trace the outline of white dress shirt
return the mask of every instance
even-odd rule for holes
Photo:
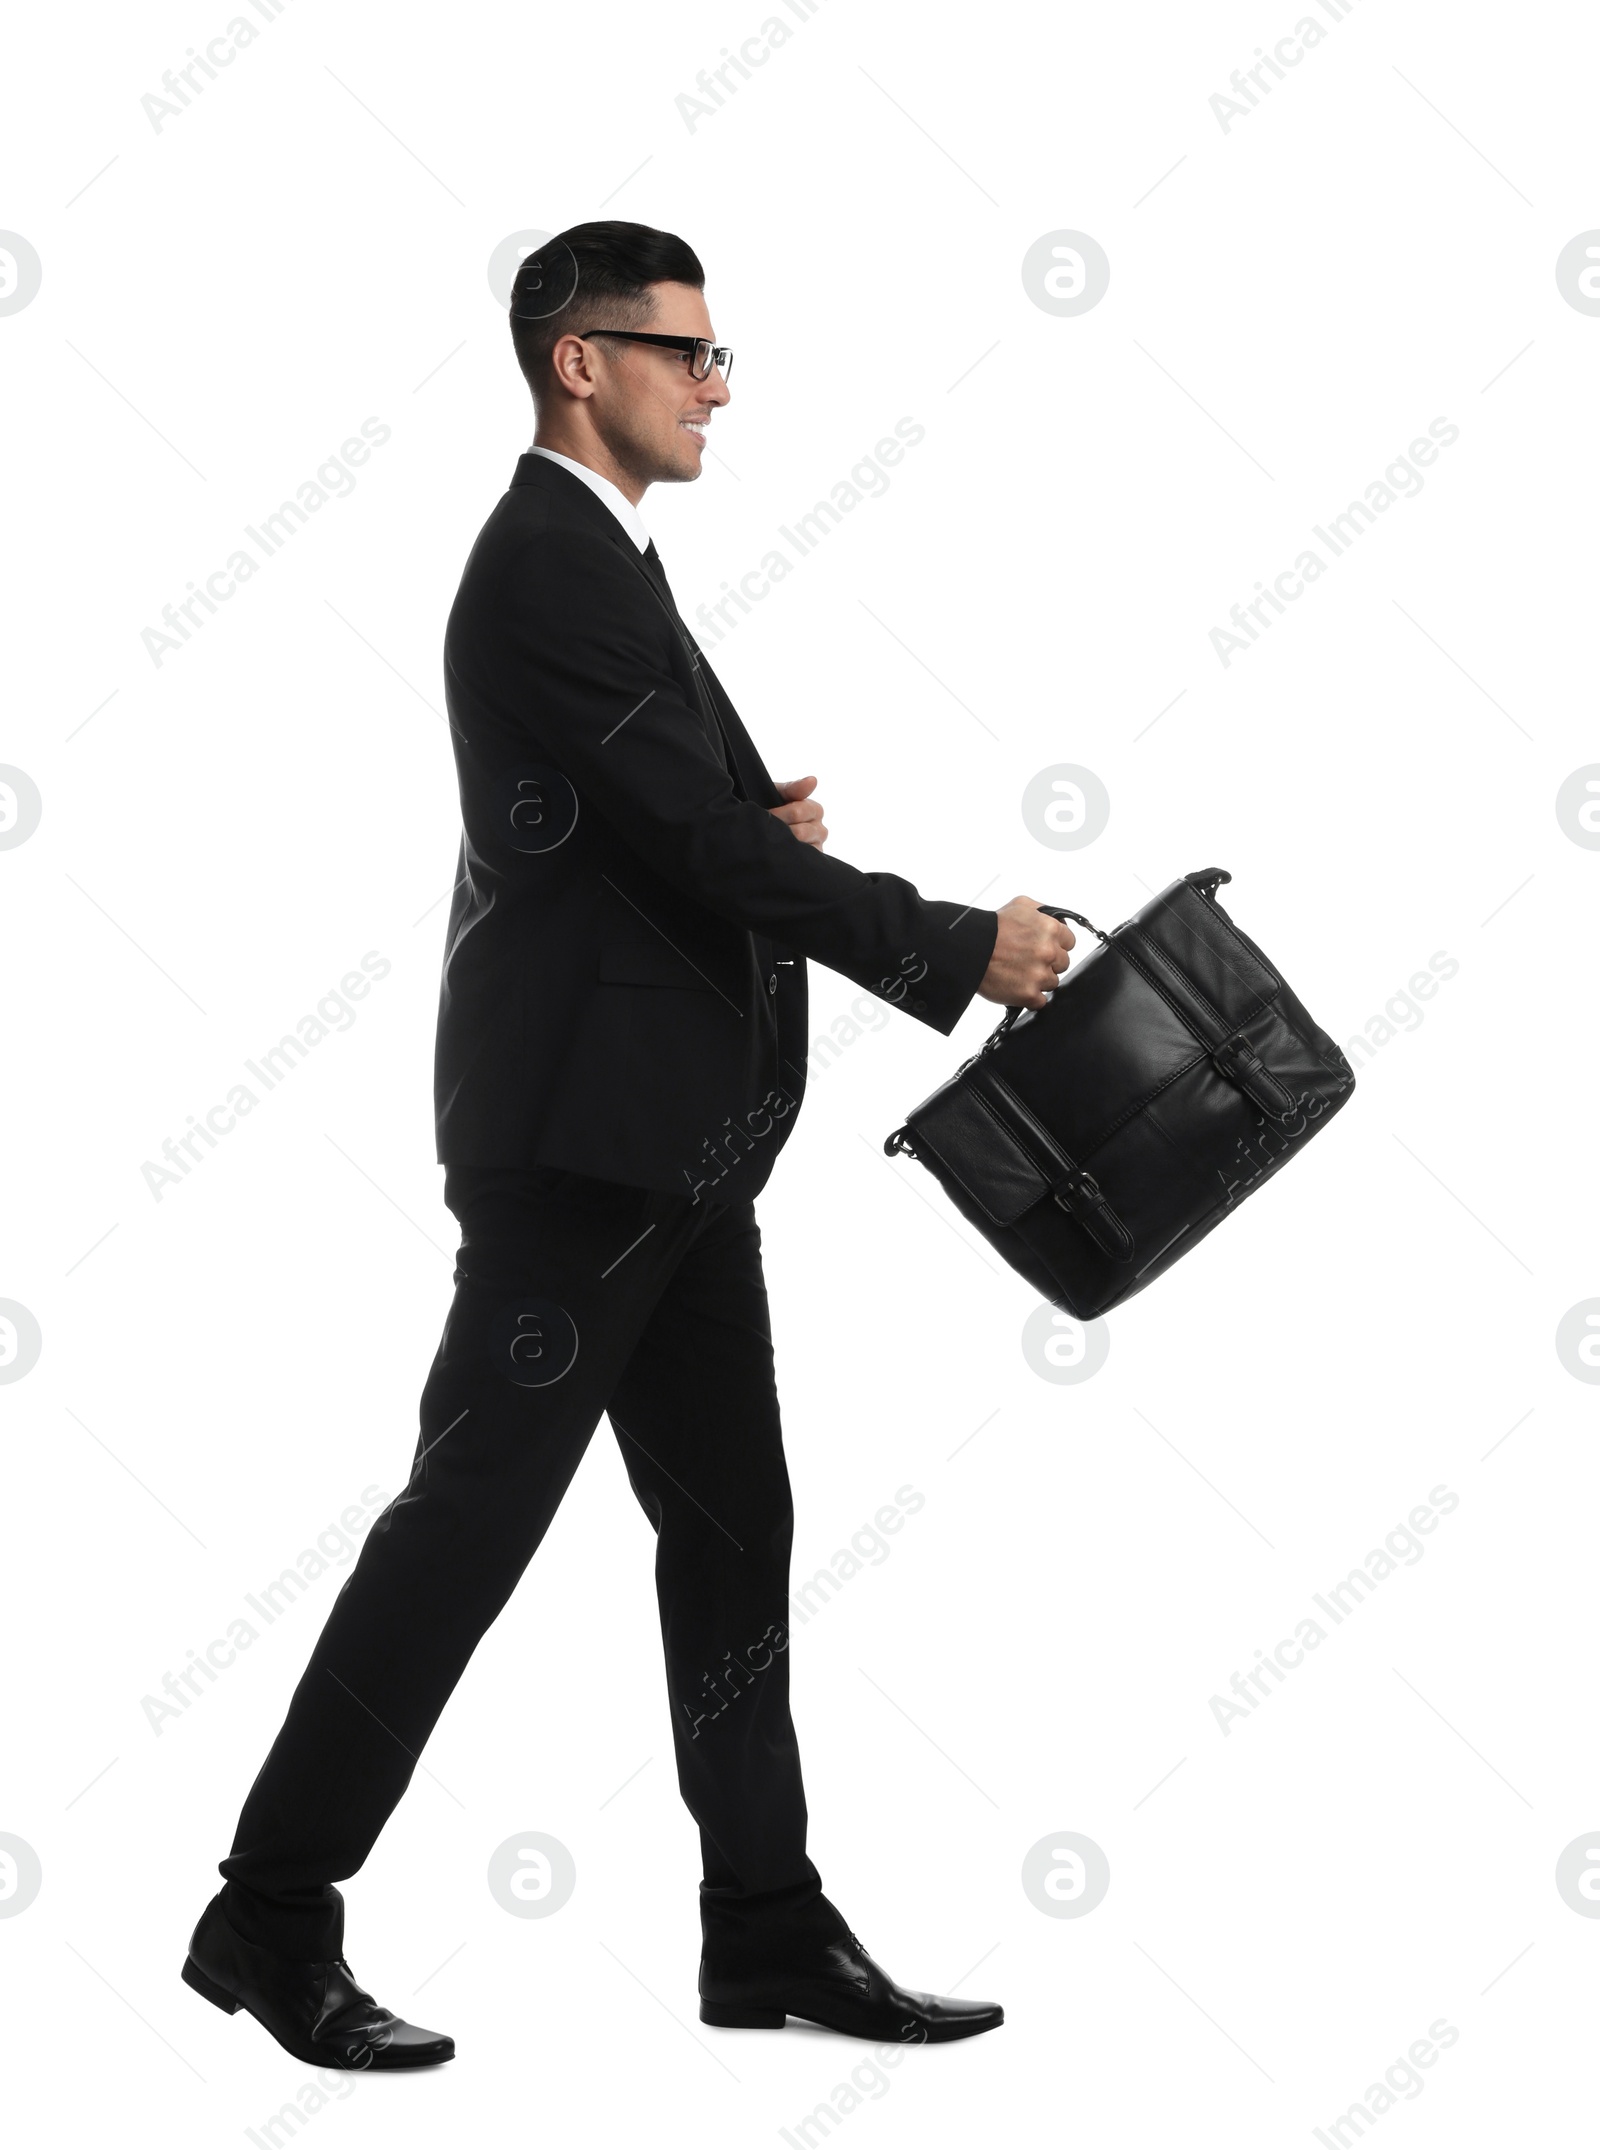
[[[546,447],[533,446],[532,453],[550,460],[580,479],[619,522],[641,554],[646,550],[652,540],[636,508],[616,486],[591,468]]]

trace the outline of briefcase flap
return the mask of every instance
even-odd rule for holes
[[[930,1150],[971,1199],[997,1225],[1008,1226],[1049,1193],[1051,1183],[981,1095],[958,1078],[943,1086],[911,1114],[908,1124],[918,1148]]]

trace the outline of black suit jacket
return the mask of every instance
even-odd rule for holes
[[[800,1105],[808,1050],[804,959],[810,956],[948,1034],[981,980],[997,935],[996,913],[925,900],[903,878],[862,872],[799,841],[765,810],[779,796],[747,732],[675,610],[663,576],[583,482],[543,457],[526,454],[474,545],[447,623],[446,693],[460,788],[463,836],[443,966],[435,1071],[437,1153],[441,1162],[554,1166],[602,1178],[695,1195],[716,1185],[741,1200],[763,1185]]]

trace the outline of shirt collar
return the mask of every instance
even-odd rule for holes
[[[535,446],[528,452],[552,461],[582,481],[621,525],[640,553],[645,552],[651,542],[650,535],[635,507],[613,483],[589,467],[549,448]]]

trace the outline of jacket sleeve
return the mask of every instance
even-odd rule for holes
[[[504,583],[491,597],[496,632],[509,636],[510,691],[538,750],[659,876],[724,918],[821,962],[948,1035],[967,1006],[992,956],[998,925],[996,912],[923,898],[910,882],[890,873],[864,872],[801,842],[762,806],[739,798],[696,710],[671,670],[671,624],[632,565],[605,538],[531,532],[504,563]]]

